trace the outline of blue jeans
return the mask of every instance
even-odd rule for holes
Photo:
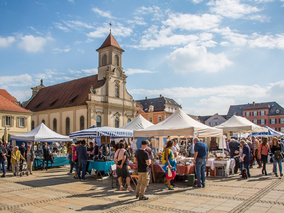
[[[83,179],[85,179],[86,169],[87,160],[80,160],[82,161],[78,161],[78,179]],[[82,178],[81,177],[81,170],[82,172]]]
[[[247,171],[247,173],[248,177],[252,176],[250,174],[249,165],[250,167],[250,162],[246,163],[244,163],[244,167]]]
[[[197,179],[197,186],[201,186],[201,181],[202,183],[202,185],[205,186],[205,177],[206,163],[206,159],[196,159],[195,171]]]
[[[278,162],[274,159],[274,155],[272,156],[273,162],[273,170],[277,175],[277,163],[278,165],[280,174],[282,174],[282,163],[283,159],[281,158],[279,158],[279,162]]]
[[[3,175],[7,174],[6,173],[6,171],[5,162],[6,162],[4,158],[2,157],[0,160],[0,171],[1,169],[1,165],[3,169]]]

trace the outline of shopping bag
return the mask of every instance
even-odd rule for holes
[[[168,172],[168,177],[172,177],[172,173],[170,168],[168,167],[167,166]]]

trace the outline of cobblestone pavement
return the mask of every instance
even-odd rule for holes
[[[72,175],[67,175],[68,168],[64,167],[51,169],[47,171],[35,171],[33,175],[21,177],[13,177],[10,172],[5,178],[0,178],[0,212],[19,212],[23,213],[36,212],[102,212],[111,213],[122,212],[126,213],[131,212],[149,212],[153,213],[157,212],[161,213],[166,212],[208,212],[212,213],[216,212],[220,213],[225,212],[284,212],[284,178],[277,178],[271,174],[272,167],[271,163],[266,170],[270,171],[268,176],[260,175],[261,169],[255,168],[251,170],[252,177],[246,180],[241,179],[239,175],[233,175],[227,178],[207,178],[206,188],[193,189],[184,182],[177,182],[175,190],[171,191],[167,190],[162,183],[151,184],[146,194],[150,199],[147,201],[138,201],[135,197],[135,193],[120,191],[116,188],[112,188],[110,179],[100,180],[91,175],[87,175],[87,181],[85,182],[75,180]]]

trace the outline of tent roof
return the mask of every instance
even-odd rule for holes
[[[45,124],[42,123],[34,129],[29,132],[19,135],[13,135],[11,136],[11,140],[24,141],[31,141],[50,142],[63,142],[72,141],[68,136],[64,136],[57,133],[48,128]]]
[[[180,109],[178,108],[172,115],[165,120],[161,122],[156,125],[151,126],[143,130],[139,130],[134,132],[135,136],[138,137],[164,136],[192,136],[195,134],[197,134],[202,137],[218,137],[222,136],[223,132],[222,130],[210,127],[199,122],[193,119]]]
[[[262,132],[254,133],[251,135],[256,136],[265,136],[263,135],[268,136],[284,136],[284,134],[280,132],[278,132],[271,128],[267,126],[263,127],[268,129],[268,132]]]
[[[133,131],[131,130],[118,128],[103,126],[105,127],[93,127],[79,131],[71,133],[68,135],[72,138],[94,138],[104,136],[109,136],[114,138],[132,137],[133,137]]]
[[[133,130],[139,130],[144,129],[148,127],[153,126],[153,123],[152,123],[147,120],[140,114],[136,117],[136,118],[127,124],[119,128]]]
[[[230,119],[223,123],[217,126],[216,127],[216,128],[223,129],[224,132],[231,132],[229,131],[236,132],[267,132],[268,130],[253,123],[244,117],[233,115]]]

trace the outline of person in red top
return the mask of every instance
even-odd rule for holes
[[[267,175],[266,166],[268,157],[268,153],[270,149],[267,138],[265,136],[262,140],[262,142],[259,146],[259,151],[261,155],[261,160],[263,164],[262,173],[263,174]]]
[[[77,151],[76,153],[77,148],[79,145],[79,144],[77,141],[75,145],[73,148],[73,158],[75,166],[75,173],[74,178],[77,179],[78,179],[77,173],[78,169],[78,160]]]

